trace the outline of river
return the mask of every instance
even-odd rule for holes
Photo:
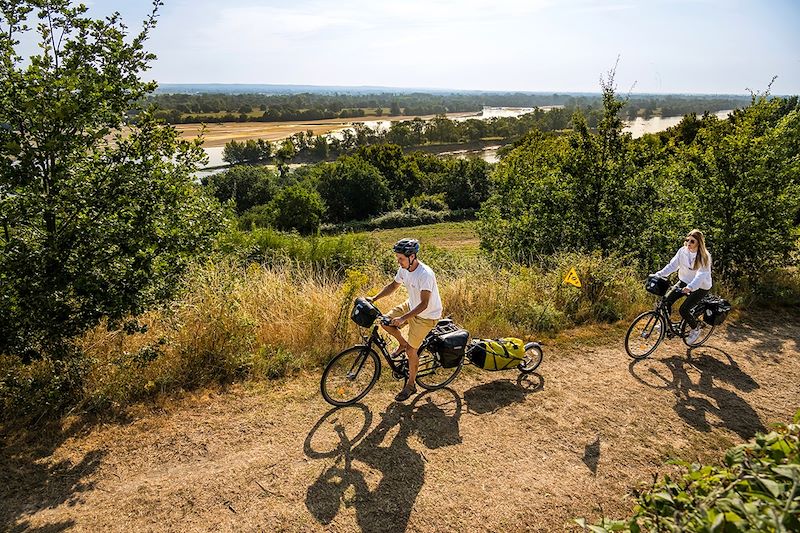
[[[676,125],[682,120],[683,116],[668,117],[664,118],[656,116],[648,119],[639,117],[632,121],[626,121],[624,131],[630,132],[633,138],[638,138],[647,133],[658,133]],[[511,107],[484,107],[482,111],[473,115],[455,117],[454,120],[461,121],[472,119],[486,120],[498,117],[514,117],[532,112],[535,108]],[[492,145],[479,150],[462,150],[445,153],[458,157],[473,157],[478,155],[488,162],[495,164],[498,160],[497,152],[501,145]],[[197,173],[198,177],[214,173],[219,170],[207,170],[214,167],[221,167],[226,165],[222,158],[224,147],[209,147],[204,149],[209,157],[208,167]],[[363,121],[367,127],[383,131],[390,127],[391,122],[386,120]],[[731,109],[712,113],[719,118],[725,118],[730,114]],[[349,127],[329,134],[341,138],[342,132]],[[547,110],[563,106],[545,106],[541,108]]]

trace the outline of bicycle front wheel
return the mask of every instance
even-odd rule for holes
[[[440,355],[427,347],[419,352],[420,364],[418,370],[418,374],[415,381],[422,388],[428,390],[436,390],[444,387],[451,383],[459,374],[463,366],[464,360],[463,356],[455,367],[446,368],[442,366]]]
[[[374,350],[365,346],[354,346],[340,353],[331,360],[324,370],[321,380],[321,392],[324,399],[329,403],[335,406],[345,406],[350,405],[358,401],[368,393],[378,380],[380,372],[380,359]]]
[[[654,352],[662,340],[665,334],[665,325],[662,317],[654,311],[651,311],[640,314],[633,322],[627,332],[625,340],[625,348],[628,355],[634,359],[642,359]]]

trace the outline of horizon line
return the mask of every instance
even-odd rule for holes
[[[423,92],[427,91],[461,93],[511,94],[515,93],[520,94],[543,95],[564,94],[601,95],[602,91],[568,90],[561,89],[555,90],[487,89],[441,88],[437,87],[413,87],[374,85],[328,85],[293,83],[282,84],[278,83],[251,83],[229,82],[161,82],[155,80],[159,88],[169,86],[197,86],[251,87],[295,88],[340,89],[366,90],[405,91]],[[633,95],[664,95],[727,96],[748,97],[753,93],[745,92],[740,93],[728,92],[630,92],[624,94]],[[794,96],[787,94],[771,94],[771,96]],[[623,94],[619,90],[617,94]]]

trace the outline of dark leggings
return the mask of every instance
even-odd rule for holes
[[[679,308],[679,312],[682,317],[692,329],[697,327],[697,321],[695,317],[690,314],[690,309],[696,305],[710,291],[698,288],[689,293],[685,300]],[[666,297],[666,305],[670,311],[673,304],[679,299],[685,296],[680,290],[674,290]],[[679,284],[680,289],[684,288],[687,284],[682,281]]]

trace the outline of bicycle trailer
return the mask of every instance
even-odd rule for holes
[[[469,358],[473,365],[480,368],[491,371],[504,370],[517,366],[522,362],[525,356],[525,344],[521,339],[515,338],[501,338],[499,339],[479,339],[473,340],[467,352]]]

